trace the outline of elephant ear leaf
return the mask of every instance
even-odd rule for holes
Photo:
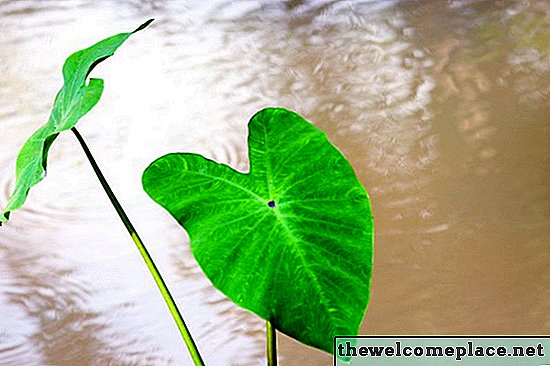
[[[357,334],[369,300],[373,254],[373,221],[369,199],[348,161],[330,142],[324,133],[295,113],[281,108],[267,108],[258,113],[250,120],[248,143],[250,171],[244,174],[196,154],[184,153],[169,154],[154,161],[143,173],[143,187],[150,197],[166,209],[189,233],[192,251],[199,264],[212,283],[235,303],[271,322],[276,329],[308,345],[332,353],[334,336]]]
[[[105,39],[88,48],[75,52],[66,60],[62,70],[63,74],[64,84],[56,96],[48,122],[41,127],[25,142],[18,155],[16,163],[16,181],[14,190],[8,201],[4,210],[0,214],[0,225],[8,220],[11,212],[21,207],[26,199],[30,189],[45,177],[48,153],[49,149],[59,133],[73,128],[81,117],[93,108],[99,100],[103,91],[103,80],[92,78],[87,80],[90,73],[98,64],[113,55],[119,46],[123,43],[134,33],[147,27],[154,19],[150,19],[132,32],[118,34]]]

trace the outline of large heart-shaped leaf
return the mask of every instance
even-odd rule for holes
[[[4,210],[0,215],[0,225],[8,220],[11,212],[22,206],[28,195],[30,188],[40,182],[46,175],[47,156],[49,148],[60,132],[70,129],[75,126],[79,119],[94,107],[99,100],[103,91],[103,80],[92,78],[86,84],[88,76],[95,66],[114,54],[117,48],[134,33],[147,27],[154,20],[150,19],[132,32],[118,34],[105,39],[88,48],[76,52],[68,57],[63,67],[64,84],[56,96],[50,117],[47,123],[38,129],[25,143],[19,153],[16,164],[16,182],[14,190]]]
[[[280,331],[304,343],[332,353],[334,335],[356,335],[369,299],[372,266],[373,222],[368,196],[345,157],[331,144],[324,133],[293,112],[278,108],[268,108],[257,113],[249,123],[249,145],[250,173],[244,174],[195,154],[183,153],[168,154],[153,162],[143,173],[143,188],[154,200],[168,210],[189,234],[193,254],[211,282],[237,304],[271,322]]]

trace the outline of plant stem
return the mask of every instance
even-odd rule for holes
[[[269,321],[266,321],[266,327],[267,349],[267,366],[277,366],[277,358],[276,335],[276,330]]]
[[[176,323],[186,345],[196,366],[204,366],[204,363],[182,316],[179,311],[175,302],[154,262],[123,209],[110,187],[82,137],[74,126],[71,130],[75,135],[83,149],[94,171],[106,193],[137,247],[156,283],[169,309],[172,316]]]

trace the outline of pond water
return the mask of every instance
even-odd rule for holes
[[[99,104],[80,122],[79,129],[166,278],[208,365],[264,365],[264,322],[233,304],[209,284],[190,253],[187,234],[140,189],[142,169],[161,154],[177,151],[196,152],[240,170],[247,170],[246,125],[251,115],[267,105],[293,109],[322,129],[348,158],[371,196],[375,218],[375,263],[371,301],[360,332],[364,334],[550,334],[550,3],[546,1],[241,1],[1,1],[0,6],[0,206],[5,204],[13,187],[15,157],[24,140],[47,119],[53,98],[62,84],[60,69],[67,55],[112,34],[131,30],[148,18],[157,18],[150,28],[132,37],[113,57],[95,69],[92,76],[105,78],[105,91]],[[192,365],[183,343],[144,264],[105,196],[73,134],[60,135],[50,152],[48,178],[32,190],[24,208],[13,213],[11,221],[0,230],[0,365]],[[281,365],[332,365],[330,356],[278,335]]]

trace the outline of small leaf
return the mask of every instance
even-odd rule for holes
[[[293,112],[279,108],[268,108],[257,113],[249,123],[249,147],[250,173],[244,174],[195,154],[183,153],[168,154],[153,162],[143,173],[143,187],[152,199],[164,207],[187,231],[190,237],[192,251],[202,269],[215,286],[237,304],[270,321],[280,331],[306,344],[332,353],[334,335],[356,335],[368,304],[372,267],[373,221],[368,196],[345,157],[331,144],[324,133]]]
[[[40,182],[45,176],[49,148],[60,132],[70,129],[75,126],[79,119],[94,107],[99,100],[103,91],[103,80],[91,78],[86,85],[87,77],[96,65],[113,55],[117,48],[134,33],[147,27],[154,19],[150,19],[132,32],[118,34],[103,40],[88,48],[76,52],[67,59],[63,67],[64,84],[56,96],[49,120],[30,137],[23,146],[18,155],[16,165],[16,181],[15,188],[4,210],[0,215],[0,225],[9,219],[10,212],[21,207],[26,199],[30,188]]]

